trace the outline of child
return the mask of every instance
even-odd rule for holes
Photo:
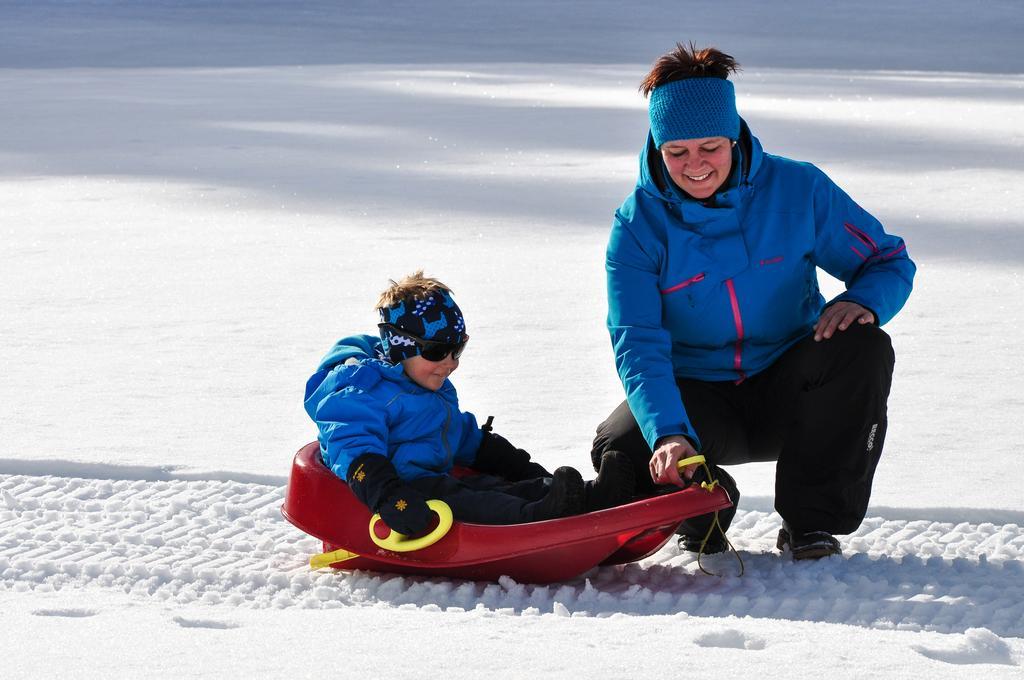
[[[598,479],[585,485],[577,469],[562,466],[551,475],[525,452],[490,430],[490,420],[481,428],[473,414],[460,411],[456,392],[448,377],[457,368],[468,339],[465,321],[447,286],[419,271],[386,289],[378,301],[380,337],[361,335],[339,340],[306,384],[304,408],[318,426],[321,455],[326,465],[349,485],[356,497],[400,534],[419,534],[429,526],[431,515],[425,500],[438,497],[450,506],[456,519],[481,524],[514,524],[568,516],[627,502],[633,493],[633,467],[627,457],[605,456]],[[472,468],[477,474],[459,479],[450,475],[454,464]]]

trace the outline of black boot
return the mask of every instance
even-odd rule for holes
[[[692,552],[700,552],[700,546],[707,535],[707,541],[703,550],[704,555],[727,551],[728,545],[724,535],[735,516],[740,495],[735,480],[719,466],[711,467],[713,476],[726,491],[733,502],[733,506],[717,512],[718,526],[712,530],[712,525],[715,521],[716,513],[711,513],[690,518],[682,522],[676,532],[679,536],[678,545],[680,549]],[[693,478],[691,483],[699,485],[701,481],[706,481],[704,469],[699,468]]]
[[[688,552],[701,553],[707,555],[725,552],[729,547],[724,535],[719,530],[715,529],[705,543],[703,536],[698,536],[679,535],[677,543],[679,548]]]
[[[635,476],[633,462],[627,454],[621,451],[606,451],[602,456],[598,475],[594,480],[586,482],[586,497],[585,510],[589,512],[601,510],[631,502],[635,492]]]
[[[540,521],[580,514],[584,512],[585,490],[584,483],[580,474],[575,468],[564,466],[556,469],[553,474],[550,489],[543,499],[532,504],[532,521]]]
[[[784,523],[777,540],[777,547],[781,552],[788,548],[794,560],[816,559],[842,554],[840,543],[833,535],[825,531],[804,531],[796,530]]]

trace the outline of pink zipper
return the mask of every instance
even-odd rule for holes
[[[690,285],[702,281],[705,277],[705,273],[699,273],[689,279],[669,288],[660,291],[662,295],[672,293],[689,286]]]
[[[744,381],[746,376],[742,368],[742,344],[744,337],[743,323],[738,301],[733,281],[732,279],[726,279],[725,284],[729,294],[737,335],[734,352],[734,367],[740,377],[735,381],[738,384]]]
[[[880,250],[872,239],[864,232],[856,227],[852,224],[848,222],[843,224],[847,231],[856,238],[871,249],[872,254],[877,254]]]
[[[882,254],[875,243],[865,234],[848,223],[844,224],[850,234],[854,235],[861,243],[869,246],[872,250],[872,254],[869,256],[863,254],[855,246],[851,245],[850,248],[860,259],[866,262],[871,260],[878,259],[884,260],[892,257],[905,250],[906,245],[902,244],[888,253]]]
[[[905,250],[907,245],[901,244],[899,247],[890,252],[886,254],[876,256],[880,259],[888,259]]]

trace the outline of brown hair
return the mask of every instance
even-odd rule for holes
[[[374,309],[384,309],[395,305],[402,301],[419,300],[425,299],[435,292],[441,291],[451,293],[451,289],[439,280],[425,276],[423,270],[417,270],[416,272],[403,278],[399,281],[390,280],[390,286],[382,292]]]
[[[645,98],[656,88],[667,83],[690,78],[712,77],[728,79],[729,75],[740,70],[739,65],[733,57],[713,47],[698,49],[692,41],[688,47],[678,42],[675,49],[659,57],[641,83],[639,90]]]

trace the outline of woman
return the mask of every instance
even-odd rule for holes
[[[611,452],[624,451],[634,460],[638,490],[653,491],[660,485],[686,486],[697,466],[677,471],[677,461],[700,452],[735,503],[739,497],[733,479],[717,466],[777,459],[775,507],[783,519],[777,546],[801,560],[841,553],[835,534],[853,533],[863,520],[886,429],[886,404],[895,360],[889,338],[879,327],[898,313],[910,294],[915,268],[903,244],[813,165],[767,154],[737,112],[731,74],[739,69],[734,59],[720,50],[678,46],[657,61],[640,88],[649,99],[650,132],[641,159],[638,184],[616,213],[607,250],[608,322],[618,372],[628,399],[599,427],[592,454],[596,465]],[[685,522],[679,529],[681,547],[699,551],[712,521],[706,516]],[[845,282],[847,291],[826,304],[818,289],[816,266]],[[712,536],[703,552],[724,550],[724,534]],[[719,516],[724,531],[736,509]]]

